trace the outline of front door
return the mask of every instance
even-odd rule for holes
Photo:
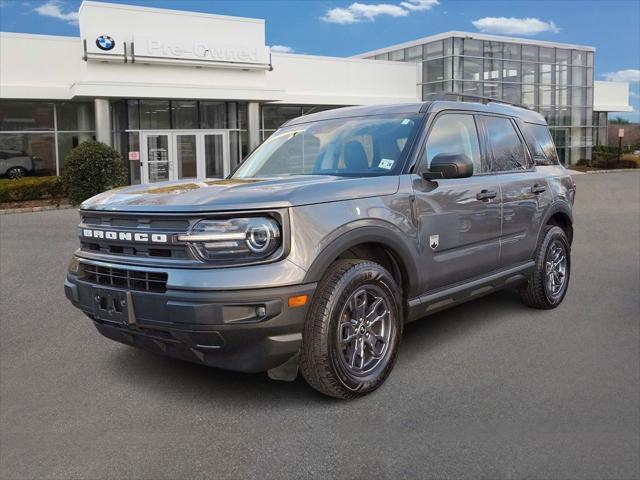
[[[166,131],[150,132],[141,132],[141,177],[142,183],[153,183],[162,181],[186,179],[225,178],[230,172],[229,149],[229,134],[225,131]]]
[[[474,174],[470,178],[425,180],[416,175],[413,181],[416,211],[422,248],[421,268],[426,272],[423,292],[436,290],[499,269],[501,221],[501,202],[499,186],[494,177],[488,174],[489,163],[485,153],[481,150],[478,132],[474,116],[469,113],[441,113],[435,120],[430,130],[418,171],[428,169],[432,159],[439,154],[466,155],[474,163]]]

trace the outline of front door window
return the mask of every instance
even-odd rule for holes
[[[441,154],[445,154],[464,155],[472,161],[474,165],[474,175],[488,170],[488,166],[482,160],[477,130],[473,116],[468,114],[444,114],[437,118],[434,125],[430,131],[425,150],[426,160],[425,167],[429,167],[434,157]]]

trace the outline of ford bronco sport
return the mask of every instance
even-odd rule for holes
[[[79,246],[71,262],[64,289],[70,301],[89,316],[100,333],[116,341],[185,360],[245,372],[268,371],[271,378],[292,380],[300,369],[307,382],[322,393],[339,398],[353,398],[376,390],[389,375],[398,354],[404,324],[509,285],[517,286],[526,305],[546,310],[560,305],[569,284],[574,183],[559,161],[545,119],[536,112],[492,101],[475,103],[444,100],[423,103],[337,109],[305,116],[287,122],[248,157],[227,180],[196,180],[126,187],[99,194],[80,205]]]

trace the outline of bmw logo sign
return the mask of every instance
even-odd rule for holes
[[[106,51],[112,50],[115,46],[115,41],[110,36],[106,35],[100,35],[96,40],[96,46],[100,49]]]

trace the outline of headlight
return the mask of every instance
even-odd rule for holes
[[[204,260],[211,261],[265,259],[275,253],[282,244],[281,227],[277,221],[268,217],[249,217],[240,218],[213,220],[203,220],[194,225],[189,234],[179,236],[178,240],[190,243]]]

